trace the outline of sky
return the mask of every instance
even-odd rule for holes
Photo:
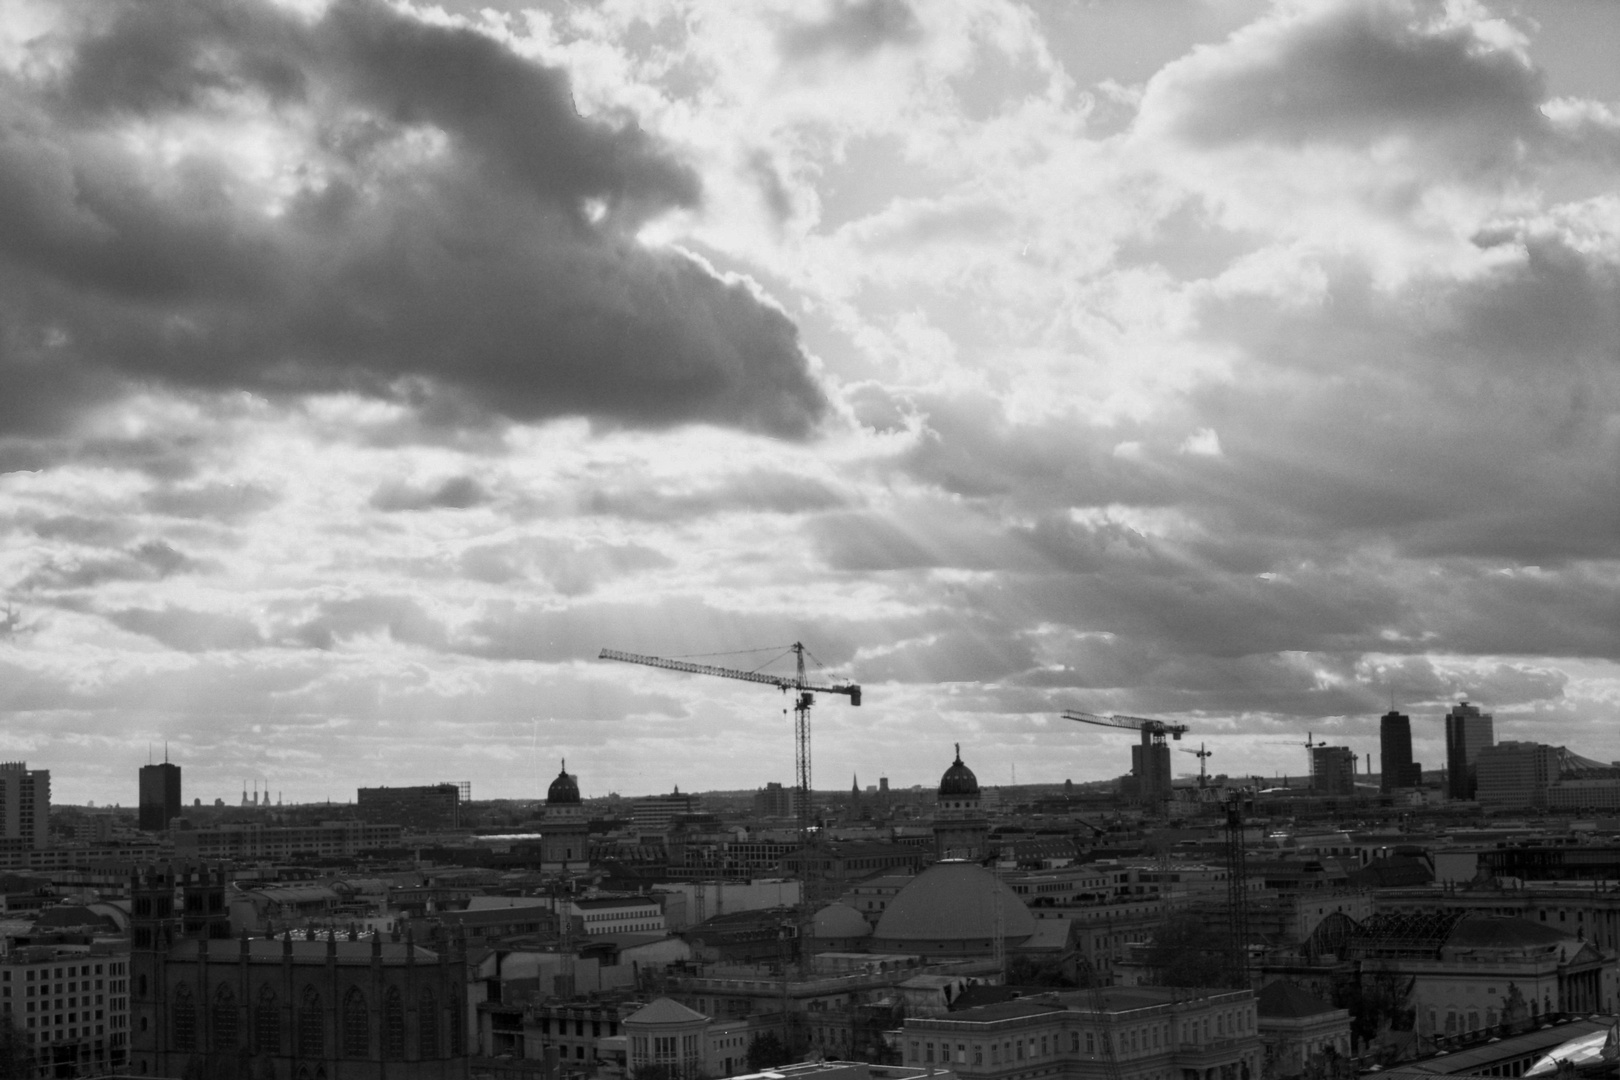
[[[475,799],[540,797],[564,758],[587,796],[756,787],[794,775],[789,701],[768,686],[597,660],[603,647],[754,671],[802,640],[817,680],[860,682],[863,705],[824,694],[812,715],[816,786],[934,784],[960,748],[983,784],[1090,781],[1126,772],[1132,735],[1061,720],[1066,708],[1184,722],[1216,772],[1300,775],[1308,736],[1377,756],[1377,717],[1393,705],[1412,716],[1417,758],[1442,765],[1441,715],[1464,697],[1495,715],[1497,737],[1553,742],[1606,761],[1620,754],[1620,4],[1585,2],[1142,0],[605,0],[599,3],[145,0],[84,5],[0,0],[0,758],[51,769],[55,802],[135,802],[137,766],[168,754],[204,803],[257,786],[290,801],[353,799],[356,787],[470,779]]]

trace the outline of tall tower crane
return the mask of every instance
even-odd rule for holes
[[[1185,725],[1154,719],[1121,715],[1106,716],[1077,710],[1067,710],[1061,715],[1066,719],[1098,726],[1139,731],[1140,745],[1132,748],[1132,771],[1138,780],[1140,797],[1152,812],[1161,813],[1171,796],[1169,749],[1165,742],[1166,735],[1178,741],[1188,729]]]
[[[1182,748],[1176,748],[1181,752],[1192,754],[1198,757],[1200,762],[1199,769],[1199,789],[1207,788],[1207,774],[1205,764],[1207,759],[1214,753],[1206,749],[1202,741],[1198,749]]]
[[[794,654],[796,671],[793,675],[776,675],[602,648],[599,658],[643,665],[670,670],[767,684],[795,694],[794,717],[796,785],[798,792],[798,827],[800,835],[801,881],[802,901],[813,910],[815,882],[821,870],[812,864],[813,815],[812,808],[810,714],[816,692],[845,695],[853,706],[861,705],[861,687],[853,683],[817,685],[808,680],[805,668],[805,646],[798,641],[786,648]]]

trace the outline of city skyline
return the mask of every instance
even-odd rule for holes
[[[790,701],[770,688],[597,661],[602,648],[751,668],[795,640],[866,693],[861,707],[823,695],[813,713],[814,786],[869,772],[903,788],[937,779],[957,741],[983,783],[1098,781],[1128,770],[1131,738],[1062,721],[1066,708],[1174,719],[1211,752],[1210,773],[1305,774],[1307,733],[1376,760],[1382,712],[1412,717],[1412,756],[1432,768],[1446,757],[1441,717],[1464,697],[1495,715],[1496,734],[1620,760],[1620,364],[1620,66],[1620,7],[1575,3],[1193,0],[1165,5],[831,0],[821,4],[380,2],[12,4],[0,28],[5,128],[0,173],[0,756],[50,770],[59,803],[133,802],[146,747],[166,740],[191,792],[232,800],[245,779],[306,803],[386,783],[470,779],[483,797],[537,798],[565,756],[589,793],[728,789],[793,778]]]

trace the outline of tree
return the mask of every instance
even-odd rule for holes
[[[746,1055],[746,1060],[749,1070],[754,1072],[789,1064],[791,1056],[781,1038],[774,1031],[765,1031],[755,1037],[749,1044]]]
[[[1215,988],[1239,985],[1243,973],[1234,969],[1228,935],[1209,930],[1198,916],[1183,913],[1166,919],[1156,930],[1145,954],[1145,962],[1153,985],[1188,988]]]
[[[1061,960],[1052,958],[1037,958],[1025,955],[1011,957],[1007,965],[1005,979],[1007,986],[1072,988],[1077,985],[1076,981],[1066,975]]]
[[[34,1068],[34,1054],[25,1034],[8,1018],[0,1019],[0,1080],[20,1080],[32,1076]]]

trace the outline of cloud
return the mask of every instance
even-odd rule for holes
[[[161,610],[133,608],[111,612],[107,617],[116,625],[131,632],[148,636],[172,649],[188,652],[251,649],[263,643],[257,628],[248,620],[228,615],[167,607]]]
[[[465,509],[488,502],[490,497],[485,488],[470,476],[450,477],[438,485],[422,488],[398,482],[381,485],[372,495],[369,504],[380,510],[392,512],[446,508]]]
[[[151,540],[128,549],[116,555],[80,558],[69,555],[52,556],[17,583],[20,590],[65,590],[84,589],[114,581],[157,581],[174,575],[209,569],[209,564],[190,556],[161,540]]]
[[[804,60],[834,53],[857,57],[890,45],[913,44],[921,38],[921,25],[907,0],[836,0],[823,18],[817,21],[800,23],[781,32],[779,42],[783,54],[791,60]]]
[[[338,0],[312,21],[259,2],[109,4],[62,26],[71,43],[59,72],[7,71],[5,135],[0,141],[0,283],[7,329],[0,339],[0,365],[10,391],[0,424],[13,431],[46,431],[137,381],[217,391],[240,387],[275,396],[345,389],[407,404],[441,425],[582,415],[611,424],[654,427],[698,421],[796,437],[808,434],[826,407],[790,320],[743,279],[721,277],[677,250],[645,247],[634,236],[649,219],[699,204],[696,174],[632,122],[579,116],[564,72],[529,61],[475,30],[428,23],[372,0]]]
[[[1404,0],[1287,6],[1241,30],[1220,46],[1203,47],[1166,66],[1148,83],[1141,111],[1155,123],[1163,116],[1180,138],[1204,147],[1253,140],[1296,146],[1316,142],[1336,142],[1358,147],[1399,137],[1441,144],[1450,153],[1466,142],[1504,156],[1513,141],[1546,133],[1548,124],[1537,108],[1545,95],[1543,79],[1530,60],[1524,35],[1470,4],[1451,5],[1448,10]]]

